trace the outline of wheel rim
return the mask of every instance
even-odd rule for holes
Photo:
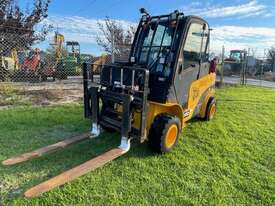
[[[213,118],[215,113],[216,113],[216,104],[213,104],[210,109],[210,116],[209,114],[210,118],[211,120]]]
[[[178,133],[178,127],[174,124],[172,125],[171,125],[166,134],[165,141],[166,148],[167,147],[169,148],[173,146],[176,140]]]

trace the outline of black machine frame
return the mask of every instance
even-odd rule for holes
[[[85,117],[91,119],[92,124],[98,124],[103,126],[106,128],[111,128],[115,130],[120,131],[122,137],[128,137],[130,136],[139,138],[143,142],[146,138],[146,127],[147,105],[147,98],[149,91],[148,82],[149,84],[149,72],[147,69],[140,67],[132,67],[119,64],[104,65],[104,69],[109,73],[109,81],[107,82],[100,79],[101,84],[97,84],[94,80],[93,67],[97,65],[84,63],[83,67],[84,107]],[[120,104],[122,106],[122,110],[118,115],[122,119],[114,119],[107,116],[101,113],[100,108],[102,106],[99,102],[100,99],[106,101],[110,101],[116,104]],[[140,128],[138,129],[132,128],[132,122],[131,113],[134,111],[139,111],[141,116],[140,121]],[[113,70],[120,70],[120,86],[118,86],[116,91],[107,90],[115,85],[112,79],[113,74]],[[142,89],[137,89],[135,83],[135,78],[136,74],[142,75],[143,83]],[[131,71],[131,79],[130,84],[125,84],[124,71],[126,69]],[[91,85],[89,88],[89,83]]]

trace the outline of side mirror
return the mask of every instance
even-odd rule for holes
[[[140,8],[140,10],[139,10],[141,14],[145,14],[148,15],[148,13],[145,8]]]

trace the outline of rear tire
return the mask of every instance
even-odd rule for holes
[[[148,138],[149,140],[149,145],[151,149],[159,153],[163,154],[169,152],[177,145],[180,132],[181,132],[181,125],[180,121],[177,117],[169,115],[170,114],[162,114],[158,116],[157,116],[154,121],[150,129]]]
[[[211,98],[210,98],[207,105],[206,110],[205,120],[208,121],[212,120],[214,118],[217,108],[216,101],[214,97],[213,97]]]

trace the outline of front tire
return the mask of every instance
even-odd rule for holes
[[[159,153],[163,154],[169,152],[177,145],[180,132],[181,132],[181,125],[180,121],[177,117],[169,115],[170,114],[162,114],[158,116],[157,116],[154,121],[150,129],[149,134],[149,145],[151,149]]]

